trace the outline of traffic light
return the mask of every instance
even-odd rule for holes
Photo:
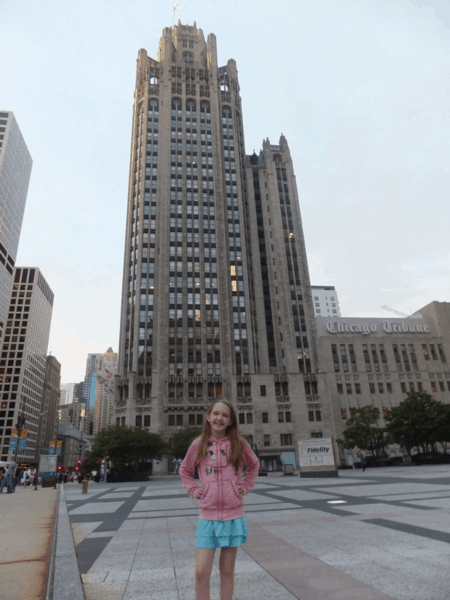
[[[58,465],[57,467],[57,471],[62,471],[63,469],[63,465]]]
[[[79,471],[80,470],[80,466],[77,464],[74,468],[75,471]]]

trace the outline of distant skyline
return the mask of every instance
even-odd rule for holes
[[[280,0],[209,2],[198,0],[183,3],[175,18],[216,35],[220,65],[234,57],[239,72],[247,153],[259,152],[265,134],[276,144],[282,132],[286,137],[294,161],[312,285],[335,285],[343,316],[392,317],[382,304],[409,314],[434,300],[449,301],[450,255],[448,203],[450,134],[449,115],[450,3],[427,0],[324,0],[316,3]],[[132,3],[113,3],[102,0],[62,4],[53,0],[0,0],[1,108],[13,110],[34,162],[16,265],[39,267],[55,295],[49,351],[61,362],[62,383],[83,380],[87,355],[118,346],[132,112],[137,53],[143,47],[156,60],[161,30],[173,23],[173,3],[137,0]]]

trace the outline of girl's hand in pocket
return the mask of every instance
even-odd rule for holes
[[[204,489],[203,488],[199,488],[199,489],[196,494],[196,498],[199,499],[201,498],[204,493]]]

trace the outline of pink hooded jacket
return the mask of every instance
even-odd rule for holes
[[[200,488],[194,480],[193,476],[195,468],[198,464],[199,477],[204,493],[200,500],[200,518],[210,520],[224,521],[236,519],[242,517],[244,513],[242,496],[239,491],[240,487],[246,494],[253,488],[258,475],[260,463],[247,442],[244,443],[243,460],[247,466],[246,476],[242,480],[242,465],[236,474],[234,468],[228,461],[228,457],[231,453],[231,443],[229,437],[225,437],[219,440],[211,435],[208,444],[208,456],[205,460],[197,461],[197,455],[200,437],[193,441],[179,470],[184,487],[190,496],[198,498]]]

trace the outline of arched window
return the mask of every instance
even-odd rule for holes
[[[181,111],[181,100],[178,98],[173,98],[172,101],[172,110],[176,110]]]
[[[195,113],[196,111],[196,104],[194,100],[188,100],[186,103],[186,112],[189,113]]]
[[[158,101],[154,99],[153,99],[149,101],[148,106],[148,111],[158,112]]]
[[[203,102],[201,103],[201,107],[200,109],[202,113],[210,113],[210,106],[209,102]]]
[[[226,107],[222,109],[222,116],[223,118],[227,118],[231,119],[231,109],[227,107]]]

